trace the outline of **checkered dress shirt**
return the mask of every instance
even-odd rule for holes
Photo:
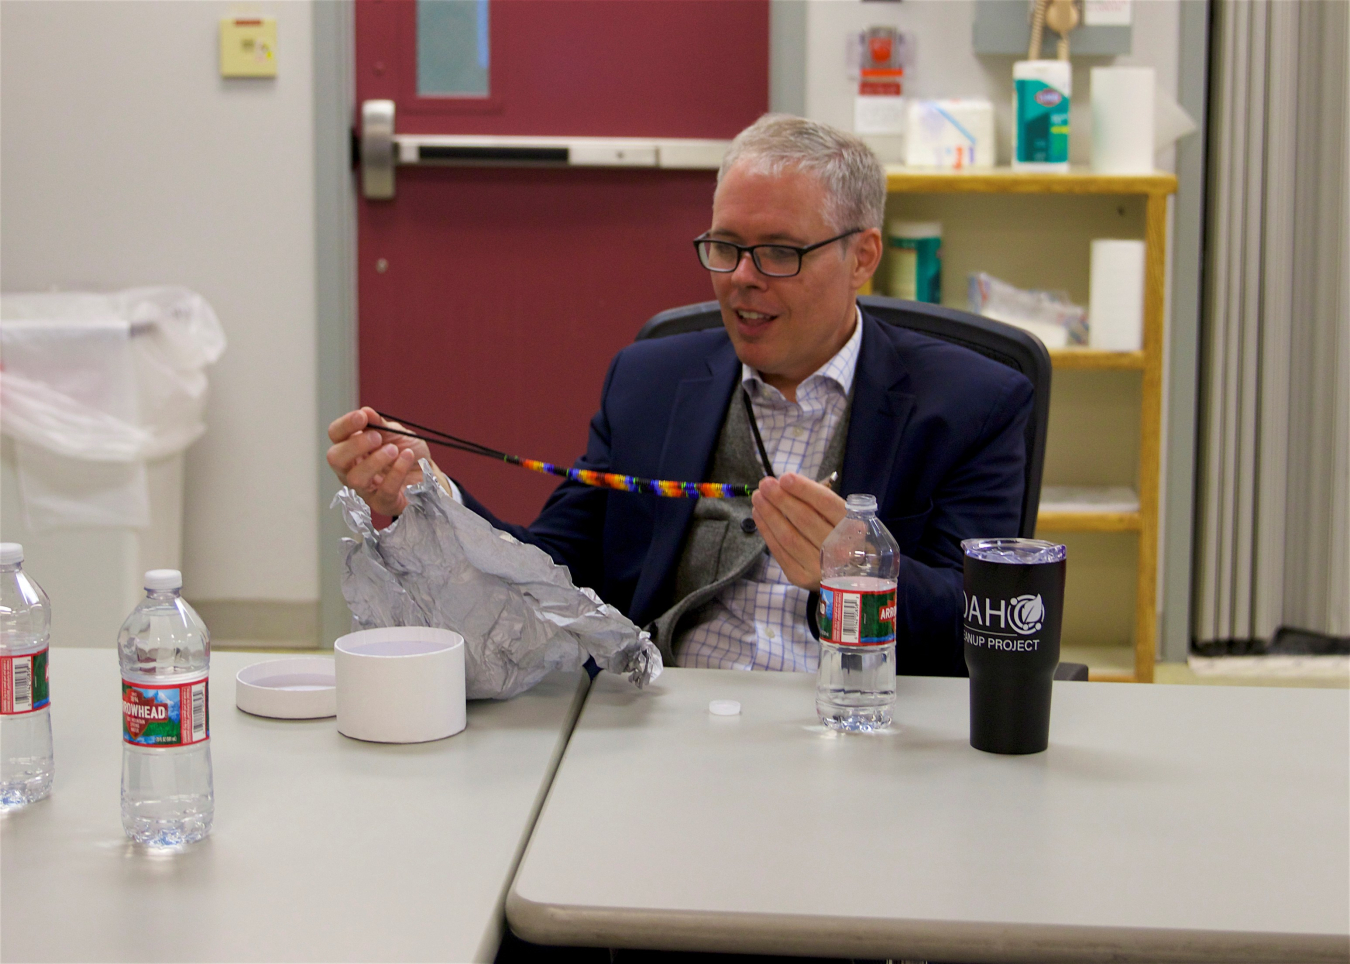
[[[804,622],[809,591],[790,584],[777,560],[766,550],[760,562],[743,578],[730,585],[698,612],[698,624],[680,635],[675,648],[678,666],[816,672],[819,660],[819,646]],[[853,334],[837,354],[797,387],[795,404],[746,365],[742,365],[742,382],[751,397],[752,409],[776,475],[792,472],[816,479],[830,439],[845,410],[856,367],[862,335],[860,310]]]

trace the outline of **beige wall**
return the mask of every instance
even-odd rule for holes
[[[308,1],[250,3],[248,11],[278,17],[279,76],[274,80],[224,80],[217,71],[218,18],[242,11],[237,3],[169,3],[122,0],[59,3],[6,0],[0,6],[0,283],[6,291],[172,283],[186,285],[206,296],[219,315],[230,345],[221,361],[209,370],[208,433],[187,452],[183,568],[188,594],[196,600],[255,599],[306,602],[318,599],[316,540],[318,441],[315,437],[315,351],[312,8]]]

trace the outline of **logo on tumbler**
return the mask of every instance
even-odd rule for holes
[[[994,607],[992,598],[985,598],[981,609],[981,597],[968,595],[964,617],[967,624],[992,629],[997,621],[998,629],[1010,629],[1023,636],[1038,632],[1042,627],[1046,613],[1041,594],[1032,595],[1028,594],[1001,600]]]
[[[1028,635],[1041,629],[1045,614],[1045,608],[1040,594],[1014,597],[1010,600],[1009,622],[1014,630],[1022,635]]]

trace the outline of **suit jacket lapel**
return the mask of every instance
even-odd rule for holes
[[[864,331],[855,374],[852,404],[840,490],[843,495],[864,493],[876,495],[881,511],[886,512],[886,503],[901,438],[914,406],[913,396],[905,391],[908,384],[908,376],[892,344],[879,323],[863,312]]]
[[[702,481],[712,459],[717,439],[731,395],[738,382],[742,366],[728,340],[707,358],[706,372],[680,381],[672,404],[659,464],[661,479],[682,481]],[[656,611],[648,612],[673,576],[685,535],[693,513],[693,499],[657,497],[654,516],[652,540],[637,583],[629,611],[640,626],[656,615]]]

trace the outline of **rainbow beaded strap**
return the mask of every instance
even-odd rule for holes
[[[563,467],[546,461],[521,458],[378,411],[382,419],[413,428],[425,434],[417,434],[402,428],[383,426],[368,426],[377,431],[423,440],[430,443],[495,459],[533,471],[565,478],[589,486],[638,493],[651,493],[659,496],[678,498],[730,498],[750,496],[758,486],[723,483],[699,483],[649,479],[635,476]]]

